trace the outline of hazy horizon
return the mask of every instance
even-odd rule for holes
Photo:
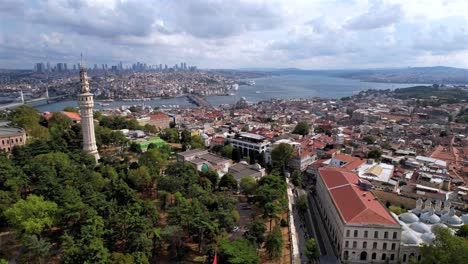
[[[277,68],[298,68],[308,70],[316,70],[427,67],[443,65],[449,67],[468,68],[468,19],[465,14],[468,3],[462,0],[405,1],[401,0],[342,0],[292,1],[280,0],[268,1],[254,0],[250,1],[236,0],[231,1],[203,0],[186,1],[98,0],[68,0],[46,1],[24,0],[2,0],[0,7],[0,69],[32,69],[34,63],[48,61],[52,63],[63,62],[74,64],[78,63],[82,52],[88,65],[105,63],[110,64],[144,62],[150,64],[166,64],[170,66],[181,62],[207,69]]]

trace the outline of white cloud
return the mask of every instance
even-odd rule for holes
[[[316,68],[355,68],[371,66],[383,67],[414,66],[429,66],[439,62],[451,66],[468,67],[468,19],[465,12],[468,8],[468,2],[461,0],[446,1],[442,0],[369,0],[299,0],[295,1],[283,0],[228,1],[214,0],[169,1],[119,0],[62,0],[38,2],[33,0],[0,0],[0,66],[30,67],[34,62],[47,60],[77,60],[81,51],[91,63],[134,62],[138,60],[153,64],[166,63],[170,65],[182,61],[205,67],[293,67]]]

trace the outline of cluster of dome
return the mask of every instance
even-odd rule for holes
[[[433,208],[431,201],[427,200],[423,209],[423,200],[417,199],[416,208],[408,212],[400,214],[399,216],[392,214],[399,222],[403,228],[401,241],[405,244],[414,245],[418,245],[422,243],[430,244],[433,243],[435,236],[433,232],[437,227],[448,228],[453,234],[454,232],[453,228],[457,228],[464,224],[468,224],[468,214],[465,214],[460,217],[455,214],[456,212],[454,208],[451,208],[451,204],[449,200],[445,201],[442,209],[442,201],[436,201]]]

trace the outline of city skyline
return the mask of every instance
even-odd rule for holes
[[[137,0],[121,1],[64,1],[44,2],[7,0],[0,3],[1,23],[5,26],[0,29],[0,68],[13,68],[30,69],[33,64],[42,61],[78,61],[81,51],[85,54],[90,66],[104,61],[114,65],[121,61],[126,64],[138,61],[145,61],[173,65],[182,61],[205,68],[282,67],[295,67],[307,69],[367,68],[447,65],[454,67],[468,68],[468,21],[465,14],[466,2],[434,0],[430,1],[377,0],[373,1],[295,1],[291,4],[287,1],[191,1],[187,3],[180,1],[155,1],[151,3]]]

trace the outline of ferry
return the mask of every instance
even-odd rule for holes
[[[255,84],[255,81],[253,80],[248,80],[246,81],[247,85],[252,86],[256,85]]]

